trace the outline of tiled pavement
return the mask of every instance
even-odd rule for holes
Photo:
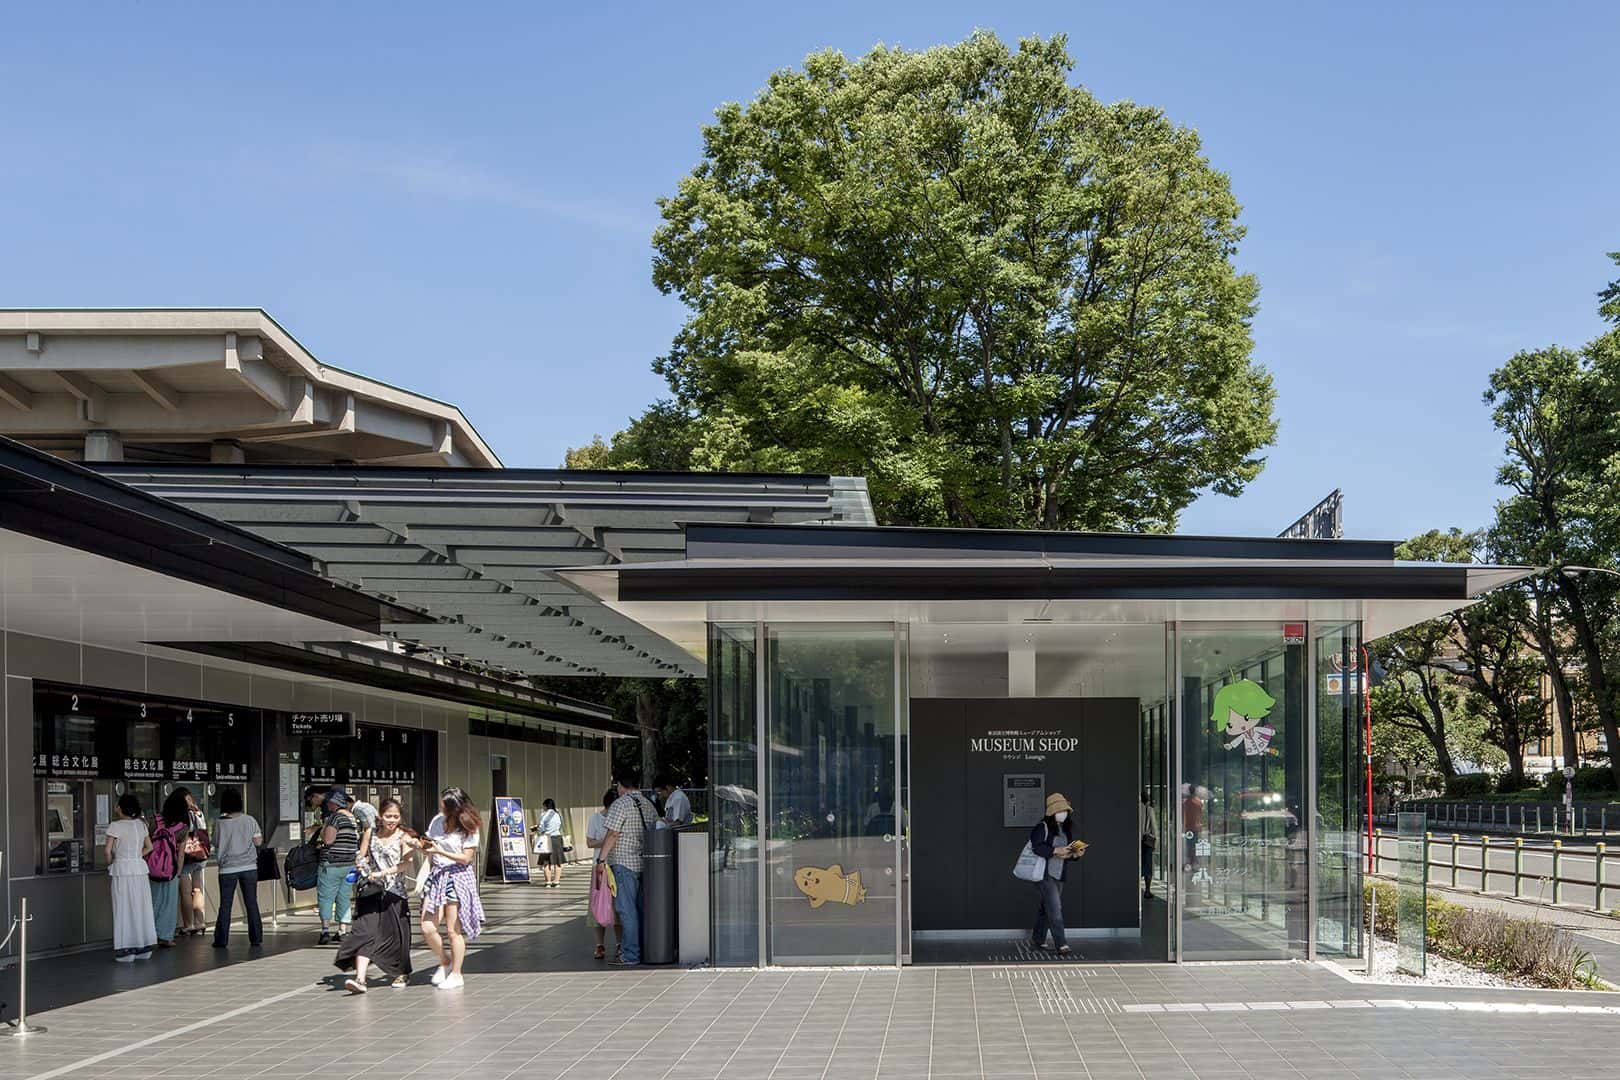
[[[424,983],[352,999],[319,981],[331,972],[329,950],[293,950],[112,994],[36,1016],[50,1031],[31,1040],[0,1040],[0,1080],[18,1077],[138,1080],[223,1077],[426,1078],[433,1080],[697,1080],[806,1080],[1012,1078],[1558,1077],[1612,1080],[1620,1057],[1620,995],[1414,989],[1353,984],[1323,967],[1301,964],[1107,965],[734,972],[602,969],[590,966],[578,881],[561,890],[506,888],[488,892],[493,924],[470,957],[465,990],[439,994]],[[1556,1007],[1550,1012],[1482,1012],[1528,1007]],[[51,979],[48,961],[35,967],[35,979]]]

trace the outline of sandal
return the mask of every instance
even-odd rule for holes
[[[594,959],[601,960],[605,958],[605,947],[601,945],[595,946],[594,955]]]
[[[367,988],[365,984],[352,977],[345,980],[344,985],[350,994],[359,995],[367,994]]]

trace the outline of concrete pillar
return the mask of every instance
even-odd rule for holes
[[[1037,697],[1036,662],[1036,647],[1033,636],[1015,633],[1008,649],[1008,673],[1009,697]]]
[[[84,460],[88,462],[122,462],[124,458],[124,448],[121,434],[117,431],[103,430],[93,430],[85,433]]]
[[[238,440],[230,439],[222,439],[212,441],[210,452],[210,461],[214,464],[240,465],[245,464],[245,451],[242,445]]]

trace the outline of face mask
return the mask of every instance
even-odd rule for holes
[[[1069,815],[1069,811],[1059,811],[1055,816],[1055,820],[1060,824],[1065,823],[1068,819]]]

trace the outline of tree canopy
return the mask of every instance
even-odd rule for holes
[[[673,392],[614,439],[570,453],[570,465],[801,471],[866,475],[880,519],[890,523],[1053,528],[1165,528],[1203,490],[1235,495],[1258,473],[1275,431],[1271,377],[1250,359],[1257,283],[1232,265],[1242,230],[1227,177],[1208,164],[1195,131],[1175,125],[1158,109],[1127,102],[1104,104],[1070,81],[1073,66],[1064,37],[1024,39],[1014,48],[985,32],[958,44],[919,52],[881,47],[854,61],[832,50],[809,56],[801,69],[778,71],[752,103],[723,105],[703,132],[703,159],[661,205],[663,223],[655,235],[654,283],[690,310],[668,353],[655,363]]]

